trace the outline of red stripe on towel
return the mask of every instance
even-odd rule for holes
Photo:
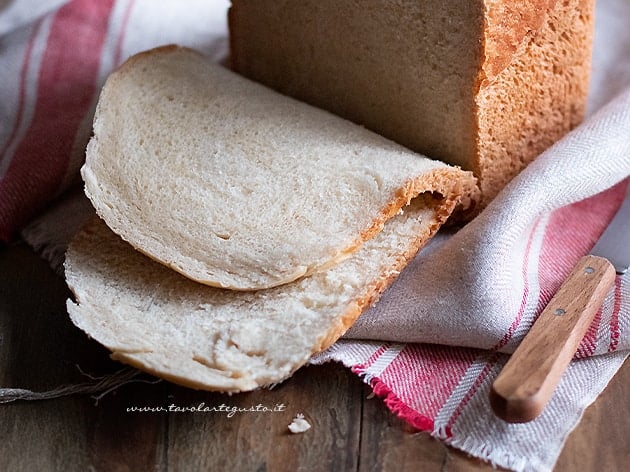
[[[450,436],[452,428],[455,423],[468,403],[474,396],[479,388],[487,378],[498,359],[498,350],[505,346],[510,340],[521,321],[526,308],[529,295],[529,289],[528,268],[530,255],[534,239],[540,220],[537,220],[530,231],[526,245],[521,272],[524,282],[521,304],[518,312],[508,330],[497,344],[493,347],[485,365],[460,402],[454,410],[446,425],[446,433]]]
[[[378,397],[382,398],[387,407],[397,416],[415,428],[421,431],[432,432],[434,423],[433,418],[427,417],[410,407],[398,397],[388,384],[377,378],[373,378],[370,384],[373,391]]]
[[[534,224],[530,232],[526,246],[523,263],[522,270],[521,269],[524,284],[521,302],[518,312],[507,332],[505,333],[503,337],[492,349],[493,351],[497,351],[504,347],[510,340],[521,321],[526,308],[529,295],[529,290],[528,272],[529,260],[533,242],[540,220],[539,218]]]
[[[379,380],[387,385],[395,386],[397,403],[399,409],[396,413],[418,427],[418,418],[415,414],[409,419],[409,413],[401,405],[414,412],[422,418],[423,430],[432,430],[434,421],[440,410],[450,397],[478,354],[476,350],[434,345],[408,344],[405,348],[379,376]]]
[[[619,315],[622,303],[621,302],[622,295],[621,294],[621,278],[622,277],[618,276],[615,281],[614,304],[610,322],[610,341],[608,349],[608,352],[612,352],[616,351],[618,345],[620,334],[619,319]]]
[[[362,364],[358,364],[353,367],[352,371],[357,374],[360,375],[364,374],[367,369],[381,356],[387,351],[391,344],[392,343],[384,343],[369,357]]]
[[[558,210],[553,213],[547,226],[541,250],[539,266],[539,276],[541,291],[539,302],[539,312],[543,309],[553,296],[579,259],[590,251],[619,208],[625,196],[628,182],[626,181],[602,193]],[[594,354],[598,341],[598,330],[602,317],[601,309],[592,324],[589,328],[578,350],[578,357],[586,357]],[[613,326],[611,322],[611,331]]]
[[[448,437],[452,436],[452,430],[455,423],[468,404],[491,373],[495,365],[499,359],[499,355],[497,352],[493,352],[488,355],[488,358],[484,366],[464,396],[451,415],[445,427],[445,432]]]
[[[40,31],[42,20],[39,20],[34,24],[32,33],[29,39],[24,55],[22,66],[20,70],[19,82],[18,101],[15,118],[12,130],[0,153],[0,160],[12,158],[5,155],[15,140],[23,119],[26,99],[26,93],[28,72],[30,68],[35,41]],[[1,213],[1,207],[5,205],[5,200],[0,203],[0,215]]]
[[[553,213],[547,226],[541,250],[539,268],[541,291],[541,301],[546,305],[573,267],[581,257],[589,252],[611,220],[622,203],[628,182],[624,182],[602,193],[588,199],[560,209]]]
[[[97,88],[97,79],[101,55],[114,0],[75,0],[60,8],[53,18],[47,45],[41,64],[34,116],[28,132],[18,148],[4,178],[0,183],[0,194],[5,195],[5,199],[0,209],[0,239],[9,240],[15,231],[31,218],[42,204],[60,191],[60,185],[64,177],[77,129],[88,111]]]

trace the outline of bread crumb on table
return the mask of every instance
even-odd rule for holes
[[[310,423],[305,419],[303,414],[298,413],[291,423],[287,426],[290,432],[295,434],[302,433],[306,431],[311,428]]]

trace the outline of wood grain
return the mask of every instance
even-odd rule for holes
[[[301,368],[294,377],[272,390],[230,396],[190,390],[164,382],[154,384],[136,383],[123,386],[96,402],[88,396],[76,396],[44,401],[14,403],[0,406],[0,471],[194,471],[201,470],[276,471],[492,471],[491,466],[444,445],[427,434],[415,432],[386,409],[381,400],[370,396],[370,390],[353,374],[338,365]],[[65,312],[65,299],[69,294],[62,280],[25,246],[16,245],[0,249],[0,325],[3,336],[0,343],[0,385],[39,389],[86,380],[76,366],[93,375],[116,372],[122,366],[108,359],[107,352],[71,325]],[[630,391],[630,364],[626,363],[569,438],[556,467],[556,472],[575,471],[623,470],[629,461],[630,441],[627,423],[630,407],[626,400]],[[230,418],[220,413],[128,412],[132,406],[197,406],[201,403],[211,406],[287,405],[284,411],[271,413],[239,413]],[[313,427],[305,433],[294,435],[287,432],[287,426],[298,411],[304,413]]]

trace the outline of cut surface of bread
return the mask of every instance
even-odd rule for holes
[[[472,195],[473,177],[440,162],[427,159],[343,119],[280,94],[210,62],[191,50],[170,45],[135,55],[109,77],[101,93],[94,120],[94,134],[88,146],[82,173],[86,192],[97,211],[111,229],[142,252],[200,283],[238,290],[256,290],[282,285],[337,264],[378,232],[384,223],[418,194],[428,191],[452,198]]]
[[[195,282],[141,254],[115,234],[97,217],[73,239],[66,256],[65,277],[76,301],[68,300],[67,307],[72,321],[90,336],[112,351],[113,358],[174,382],[194,388],[232,392],[245,391],[280,382],[309,360],[311,355],[328,347],[347,330],[363,310],[373,302],[446,219],[457,203],[457,199],[437,199],[426,193],[414,199],[405,210],[388,221],[381,232],[364,244],[352,255],[329,269],[282,286],[258,291],[237,291],[211,287]]]
[[[272,0],[232,0],[229,18],[232,67],[240,73],[285,93],[348,118],[425,155],[474,171],[482,191],[481,209],[529,162],[581,121],[583,115],[589,82],[593,26],[593,0],[544,0],[522,1],[494,0],[404,0],[395,2],[380,0],[294,0],[279,2]]]

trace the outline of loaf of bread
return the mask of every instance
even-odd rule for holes
[[[478,197],[473,174],[417,155],[352,123],[279,94],[210,63],[193,50],[171,46],[151,50],[132,57],[106,81],[97,107],[93,135],[82,172],[87,192],[99,216],[75,237],[66,255],[65,276],[74,297],[67,305],[72,322],[113,352],[111,357],[172,381],[195,388],[233,392],[243,391],[280,382],[343,334],[366,307],[373,302],[457,207],[466,207]]]
[[[589,78],[593,23],[593,0],[541,0],[525,1],[491,0],[406,0],[393,2],[378,0],[256,1],[232,0],[229,19],[232,66],[237,72],[281,91],[350,119],[418,152],[473,171],[479,180],[483,196],[482,207],[490,201],[504,185],[535,157],[580,122],[583,116]]]
[[[448,197],[468,195],[461,174],[451,167],[416,154],[350,122],[280,94],[205,60],[198,52],[173,46],[151,50],[134,56],[108,78],[100,96],[94,120],[94,134],[88,146],[82,173],[86,194],[109,227],[142,252],[197,281],[214,286],[240,290],[256,290],[284,284],[337,264],[380,230],[383,224],[421,192],[436,192]]]

